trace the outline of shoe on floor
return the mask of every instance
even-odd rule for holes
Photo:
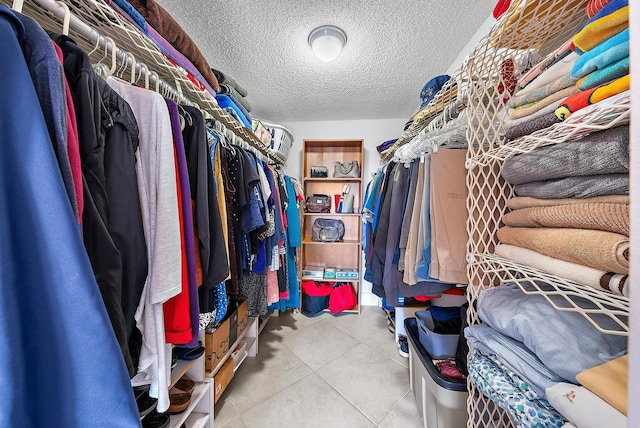
[[[409,351],[407,338],[405,336],[401,336],[400,335],[398,345],[399,343],[399,353],[402,357],[407,358],[409,358]]]

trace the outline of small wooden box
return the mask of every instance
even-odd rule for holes
[[[215,374],[214,379],[214,403],[217,403],[222,394],[230,382],[234,375],[234,362],[233,358],[229,358],[222,366],[219,371]]]
[[[205,369],[209,371],[213,370],[226,354],[230,346],[230,320],[228,317],[213,333],[205,333]]]

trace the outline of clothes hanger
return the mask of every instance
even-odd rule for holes
[[[24,1],[22,0],[14,0],[13,2],[12,9],[20,14],[22,11]]]
[[[66,4],[62,1],[57,1],[58,5],[60,5],[64,10],[63,26],[62,33],[63,35],[68,36],[69,34],[69,28],[71,13],[69,8],[67,4]]]

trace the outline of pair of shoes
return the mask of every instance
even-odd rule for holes
[[[171,415],[179,414],[185,411],[191,402],[191,397],[195,388],[195,382],[185,375],[177,381],[169,392],[170,404],[168,411]]]
[[[168,428],[170,425],[170,417],[169,413],[165,412],[163,413],[159,413],[154,410],[154,411],[145,416],[142,420],[142,424],[143,428]]]
[[[139,413],[141,419],[143,418],[153,411],[154,411],[157,405],[157,399],[149,396],[149,392],[150,386],[148,385],[144,385],[146,386],[134,387],[134,393],[136,400]]]
[[[399,347],[399,353],[402,357],[407,358],[409,358],[409,352],[408,341],[406,337],[407,336],[399,336],[399,343],[398,341]]]
[[[202,342],[200,340],[197,346],[193,347],[189,347],[180,345],[174,346],[173,350],[176,352],[177,359],[184,360],[194,360],[199,358],[204,354],[205,350],[204,346],[202,346]]]
[[[179,414],[183,412],[187,409],[191,402],[191,393],[186,392],[174,387],[169,391],[170,405],[168,411],[169,414],[174,415]]]

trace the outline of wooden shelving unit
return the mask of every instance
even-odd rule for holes
[[[354,308],[343,312],[359,314],[360,310],[360,287],[362,275],[361,268],[361,214],[363,184],[362,173],[364,165],[364,140],[303,140],[303,187],[305,195],[318,194],[324,194],[330,196],[332,203],[331,213],[304,213],[302,256],[302,267],[309,265],[342,268],[357,268],[359,278],[338,280],[340,282],[350,282],[354,285],[358,298],[358,304]],[[345,225],[345,235],[343,241],[333,243],[319,242],[312,241],[312,226],[316,218],[329,218],[342,220]],[[357,160],[361,170],[360,178],[333,178],[334,167],[335,161],[347,162]],[[335,195],[340,195],[345,184],[350,186],[350,193],[354,195],[354,213],[336,213]],[[326,178],[310,178],[311,166],[326,166],[330,175]],[[303,280],[316,280],[304,276]]]

